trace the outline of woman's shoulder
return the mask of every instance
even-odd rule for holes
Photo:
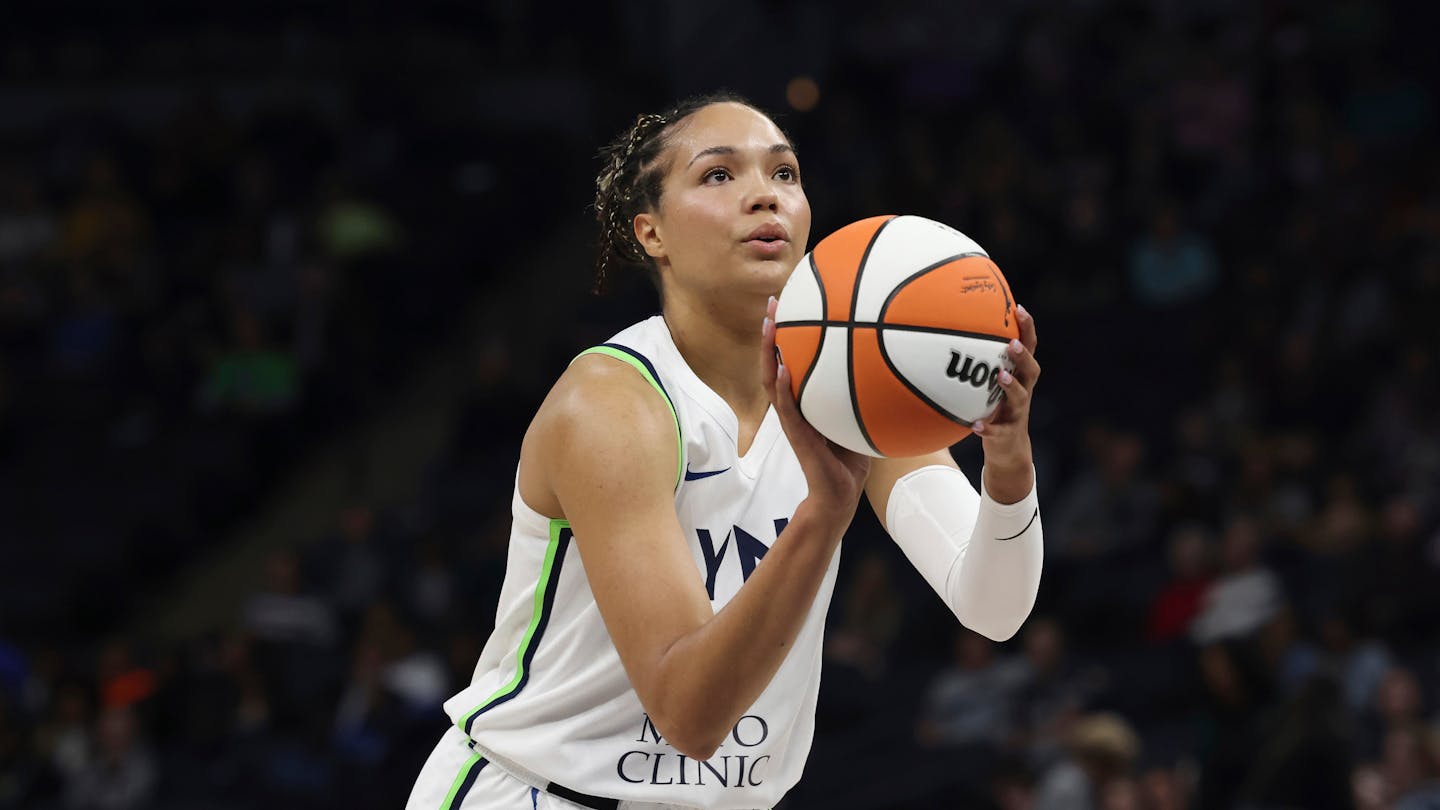
[[[568,365],[544,400],[531,425],[530,432],[549,431],[567,437],[565,441],[593,441],[597,431],[609,438],[638,443],[673,437],[674,423],[669,404],[655,391],[655,385],[644,370],[620,351],[594,351],[581,354]]]

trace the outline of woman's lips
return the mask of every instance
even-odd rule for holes
[[[760,239],[752,239],[743,243],[751,250],[762,257],[773,258],[783,254],[788,247],[789,241],[782,239],[777,239],[768,241]]]

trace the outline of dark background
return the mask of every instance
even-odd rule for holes
[[[1032,422],[1046,523],[1046,567],[1036,612],[1018,638],[998,646],[962,630],[863,510],[844,546],[812,760],[783,807],[1290,808],[1436,806],[1440,533],[1440,174],[1433,19],[1420,7],[1354,1],[757,3],[296,2],[120,4],[76,1],[0,8],[0,808],[398,807],[446,722],[438,704],[466,682],[494,617],[519,438],[541,397],[573,354],[656,309],[639,273],[590,298],[595,152],[639,112],[726,87],[773,111],[798,144],[818,237],[865,215],[912,212],[952,224],[985,245],[1039,325],[1044,373]],[[972,439],[957,454],[972,476],[981,462]]]

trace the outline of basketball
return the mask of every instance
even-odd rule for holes
[[[872,217],[849,224],[823,239],[802,259],[782,290],[776,314],[776,344],[791,375],[793,392],[802,415],[826,438],[851,450],[875,457],[924,455],[952,445],[971,433],[970,425],[994,412],[1003,395],[998,374],[1015,369],[1005,349],[1010,340],[1020,336],[1012,294],[999,268],[975,241],[945,224],[915,215]]]

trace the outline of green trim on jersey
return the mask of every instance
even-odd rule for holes
[[[516,670],[510,681],[503,685],[481,704],[458,721],[457,726],[470,736],[474,719],[485,711],[511,699],[522,689],[528,680],[530,663],[552,612],[560,571],[573,534],[568,521],[552,518],[549,528],[549,541],[532,600],[532,616],[516,652]]]
[[[473,753],[460,770],[440,806],[440,810],[456,810],[463,801],[464,797],[463,793],[468,791],[467,781],[473,784],[473,778],[487,763],[479,753]]]
[[[601,354],[624,362],[635,368],[650,385],[663,397],[675,423],[677,442],[677,474],[675,486],[677,490],[683,478],[685,466],[684,455],[684,443],[680,420],[672,400],[664,387],[657,378],[647,362],[631,350],[608,344],[589,348],[577,355],[577,359],[590,354]]]

